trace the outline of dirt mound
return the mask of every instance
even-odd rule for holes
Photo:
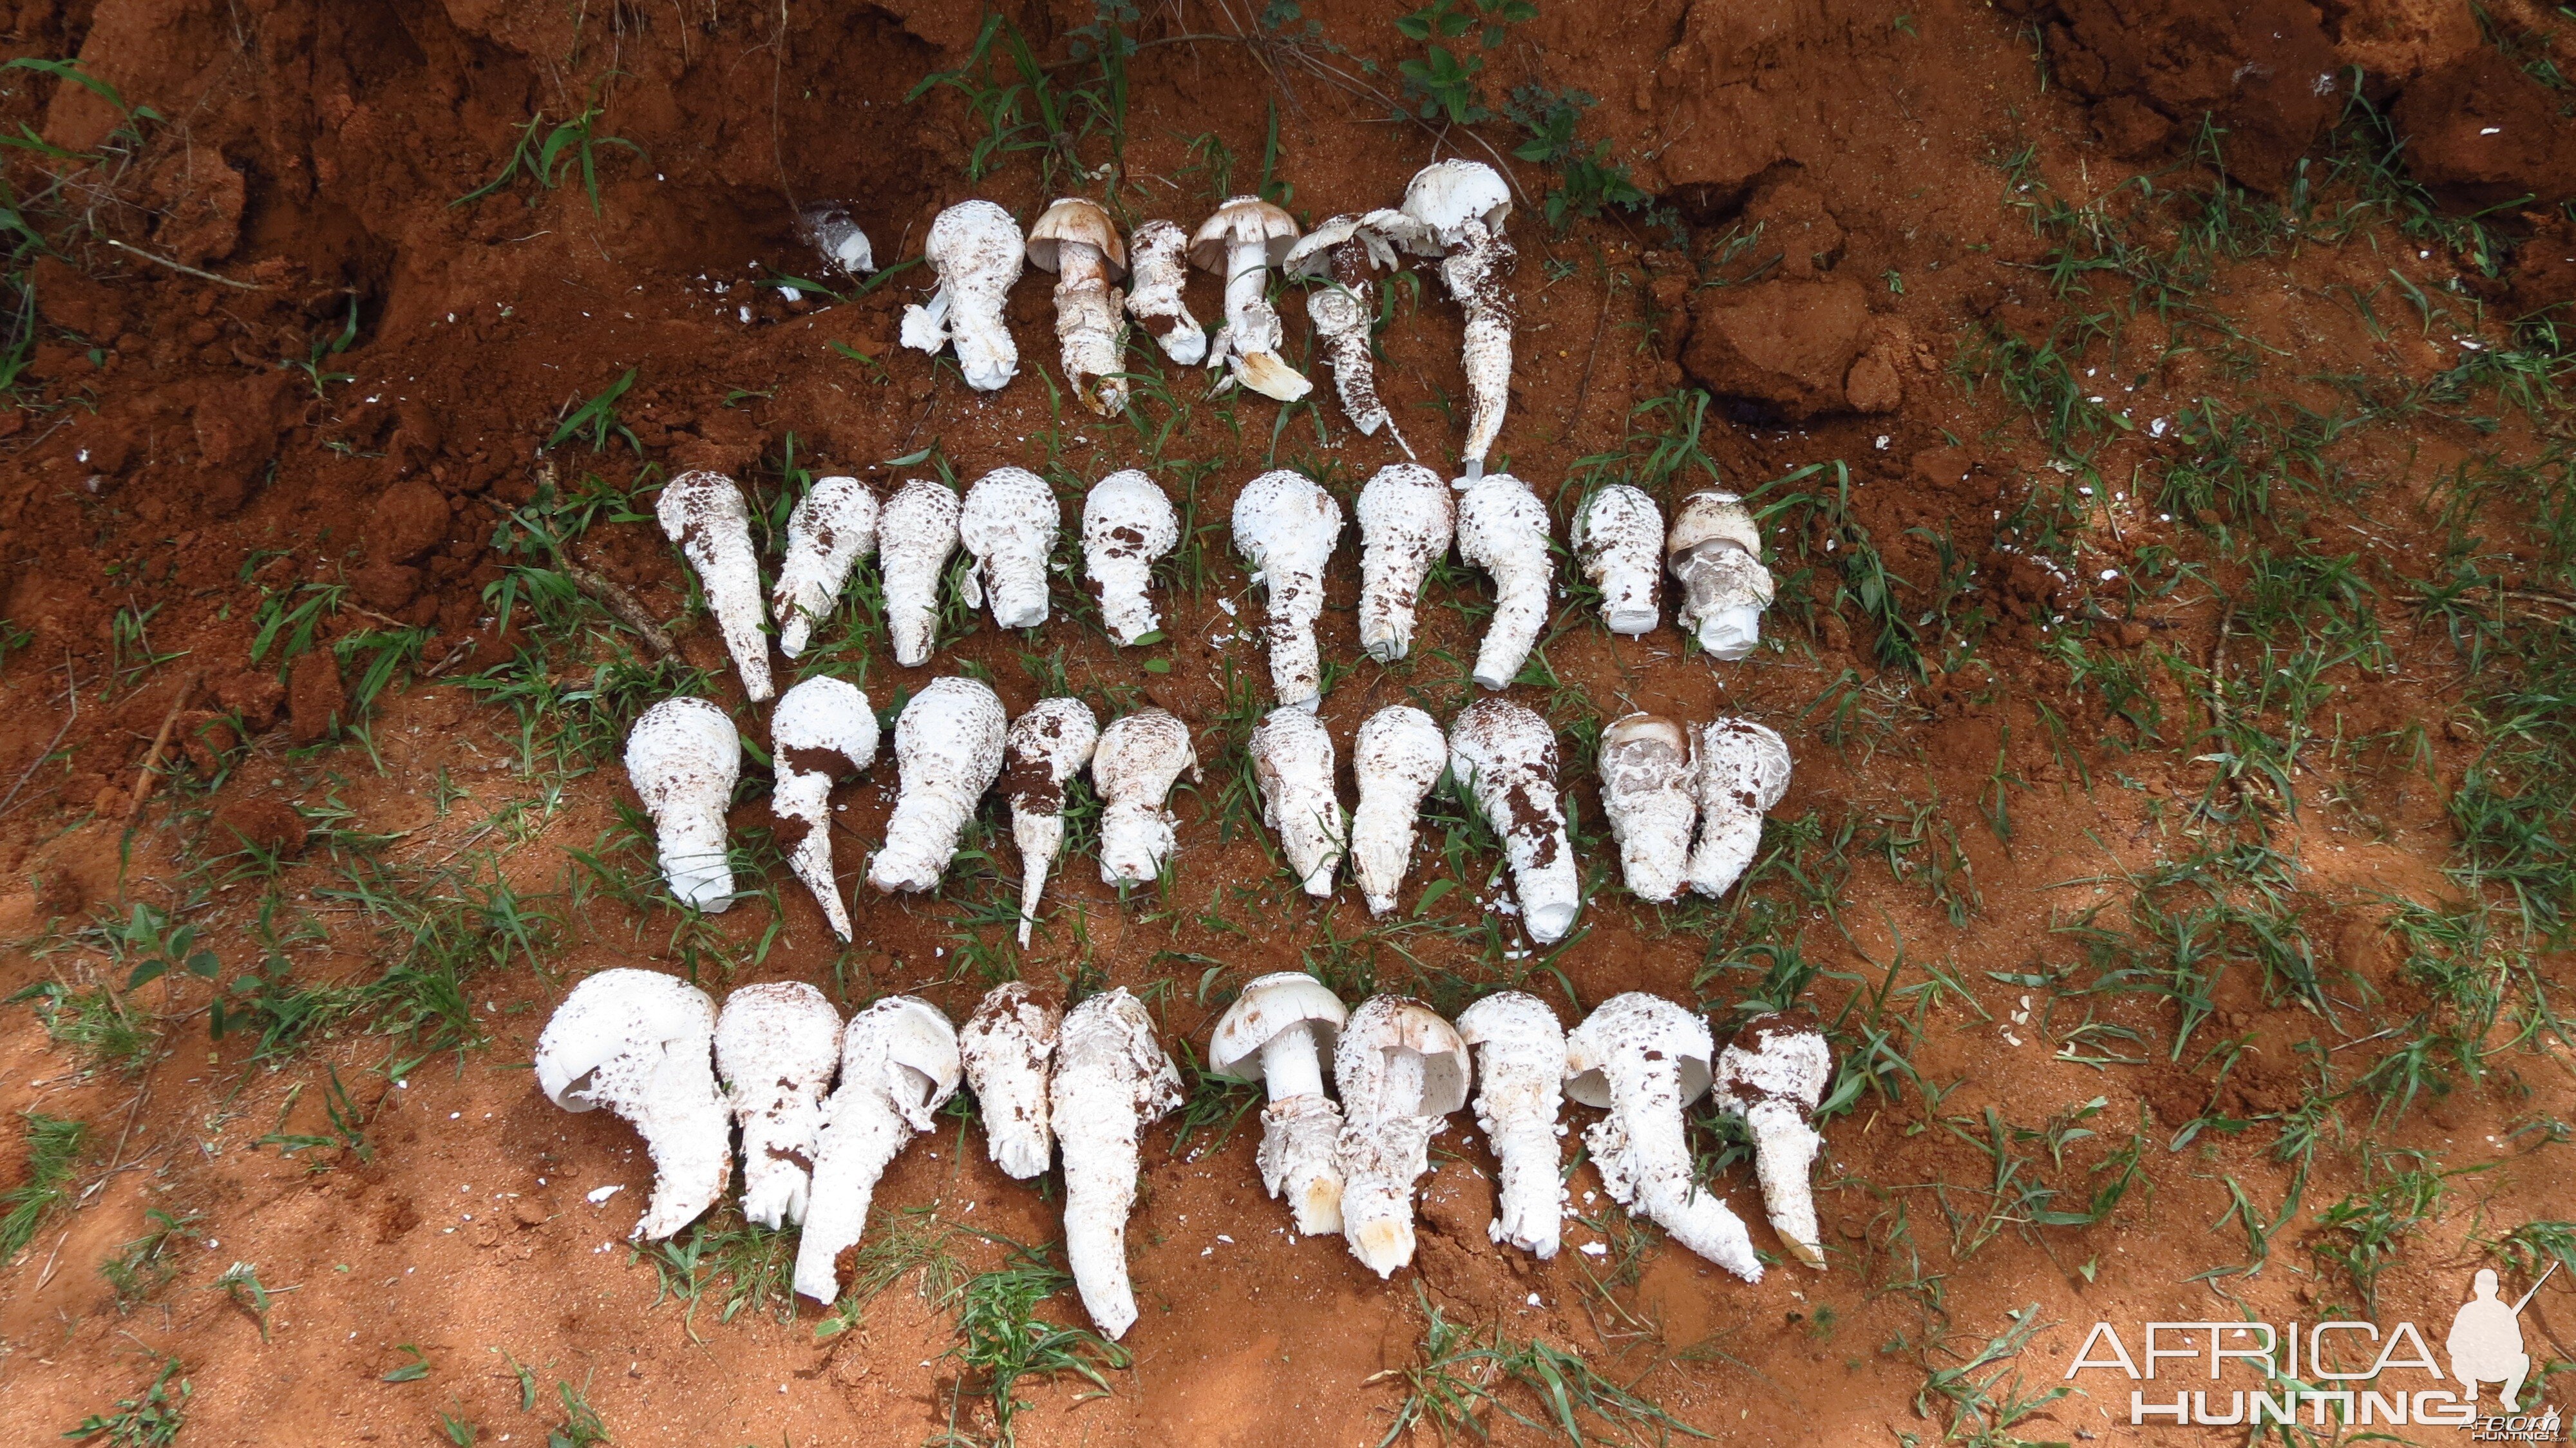
[[[243,848],[268,856],[291,857],[301,852],[308,838],[308,829],[300,813],[290,805],[267,798],[231,801],[215,814],[211,827],[218,852]]]
[[[2565,113],[2572,107],[2567,93],[2549,90],[2498,51],[2482,48],[2408,86],[2391,108],[2391,119],[2406,137],[2405,163],[2411,175],[2453,204],[2472,210],[2528,199],[2542,208],[2576,196],[2576,122]]]
[[[1895,410],[1902,398],[1891,347],[1870,314],[1865,288],[1851,278],[1819,277],[1803,280],[1784,277],[1752,285],[1705,290],[1694,300],[1683,366],[1692,379],[1720,396],[1749,401],[1778,416],[1802,421],[1837,412],[1883,413]]]

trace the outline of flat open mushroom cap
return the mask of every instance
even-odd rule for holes
[[[1467,222],[1480,222],[1489,229],[1499,228],[1511,211],[1511,194],[1505,181],[1492,167],[1476,162],[1454,159],[1434,163],[1418,172],[1408,185],[1402,211],[1428,231],[1442,249],[1458,245]],[[1416,243],[1414,250],[1427,250]]]
[[[1190,254],[1194,264],[1205,271],[1222,272],[1227,268],[1231,245],[1240,237],[1247,239],[1257,236],[1266,242],[1265,260],[1276,266],[1287,256],[1299,234],[1298,224],[1287,211],[1257,196],[1239,196],[1225,202],[1194,234]]]
[[[1738,495],[1714,490],[1704,490],[1688,496],[1678,510],[1666,542],[1667,556],[1678,556],[1703,543],[1720,539],[1734,542],[1758,559],[1761,553],[1760,531]]]
[[[1055,200],[1032,227],[1027,240],[1028,261],[1052,273],[1059,269],[1059,243],[1067,241],[1091,245],[1105,256],[1113,279],[1126,272],[1125,249],[1112,219],[1103,207],[1087,198],[1072,197]]]
[[[1568,1098],[1586,1106],[1605,1108],[1611,1104],[1609,1082],[1602,1063],[1616,1051],[1658,1052],[1678,1059],[1682,1106],[1687,1106],[1709,1088],[1712,1077],[1713,1042],[1701,1019],[1674,1003],[1639,991],[1610,997],[1568,1035],[1568,1078],[1564,1089]]]
[[[1296,242],[1279,262],[1281,269],[1294,276],[1323,276],[1331,270],[1331,252],[1355,238],[1362,241],[1374,266],[1391,269],[1397,265],[1397,247],[1412,249],[1412,244],[1423,236],[1420,224],[1399,210],[1382,209],[1366,213],[1347,213],[1328,218]]]
[[[1222,1017],[1210,1040],[1210,1068],[1214,1073],[1250,1080],[1264,1080],[1260,1049],[1283,1031],[1297,1024],[1310,1024],[1319,1055],[1329,1055],[1349,1012],[1329,988],[1304,972],[1278,972],[1254,979]]]
[[[1473,1073],[1466,1043],[1452,1024],[1416,999],[1382,994],[1371,998],[1351,1014],[1336,1048],[1335,1073],[1337,1081],[1363,1075],[1363,1071],[1345,1071],[1343,1061],[1371,1055],[1382,1058],[1402,1051],[1423,1057],[1422,1098],[1418,1114],[1443,1117],[1465,1106]],[[1364,1068],[1366,1080],[1383,1080],[1383,1062]],[[1346,1110],[1356,1119],[1367,1114],[1360,1104],[1351,1103],[1345,1086]]]

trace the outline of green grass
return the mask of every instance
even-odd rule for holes
[[[695,1318],[712,1294],[719,1323],[730,1323],[741,1313],[767,1314],[783,1324],[795,1318],[793,1280],[796,1233],[773,1230],[743,1220],[730,1205],[692,1225],[685,1235],[633,1250],[633,1256],[650,1262],[657,1273],[655,1305],[673,1298],[685,1303],[684,1329],[696,1342]]]
[[[1585,1425],[1596,1424],[1622,1441],[1636,1441],[1638,1435],[1708,1438],[1709,1434],[1671,1415],[1651,1398],[1607,1376],[1574,1352],[1539,1340],[1513,1340],[1492,1324],[1480,1328],[1450,1321],[1416,1285],[1417,1302],[1426,1322],[1415,1360],[1400,1371],[1406,1393],[1378,1447],[1383,1448],[1426,1425],[1444,1441],[1461,1428],[1481,1439],[1490,1435],[1484,1417],[1494,1413],[1540,1433],[1558,1433],[1576,1445],[1586,1444]]]
[[[20,1113],[27,1158],[26,1178],[0,1197],[0,1263],[8,1262],[26,1249],[51,1211],[70,1200],[72,1174],[86,1142],[87,1126],[81,1121],[30,1111]]]
[[[193,1211],[176,1214],[153,1207],[145,1212],[149,1228],[143,1235],[123,1245],[99,1266],[99,1274],[113,1292],[119,1314],[127,1314],[159,1293],[179,1271],[173,1256],[180,1245],[202,1242],[202,1235],[196,1229],[203,1216]]]
[[[1071,1276],[1047,1261],[1042,1251],[990,1236],[1007,1253],[1004,1267],[967,1278],[954,1292],[957,1340],[945,1355],[961,1369],[952,1389],[944,1437],[932,1441],[961,1445],[978,1443],[961,1415],[970,1389],[991,1421],[993,1446],[1004,1448],[1016,1441],[1015,1417],[1030,1405],[1017,1396],[1022,1385],[1070,1375],[1108,1393],[1106,1371],[1127,1369],[1132,1360],[1125,1350],[1087,1329],[1056,1325],[1036,1316],[1040,1304],[1072,1287]]]
[[[164,1357],[156,1377],[135,1397],[117,1401],[115,1413],[91,1414],[60,1437],[98,1443],[104,1448],[164,1448],[175,1441],[186,1421],[186,1408],[193,1389],[188,1379],[179,1376],[184,1366],[177,1356]]]
[[[8,998],[10,1003],[28,1002],[52,1040],[70,1049],[87,1070],[138,1071],[153,1058],[162,1039],[149,1016],[130,1011],[117,993],[104,983],[76,989],[55,979],[33,982]]]

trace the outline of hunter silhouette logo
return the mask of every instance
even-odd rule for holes
[[[2498,1276],[2492,1269],[2480,1269],[2474,1277],[2474,1296],[2457,1311],[2445,1342],[2455,1377],[2460,1380],[2462,1396],[2474,1403],[2481,1383],[2500,1383],[2499,1403],[2506,1413],[2517,1412],[2519,1394],[2531,1365],[2524,1348],[2518,1315],[2558,1266],[2554,1261],[2538,1282],[2509,1308],[2498,1297]]]

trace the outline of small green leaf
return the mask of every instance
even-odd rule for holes
[[[397,1367],[382,1376],[381,1381],[388,1383],[405,1383],[417,1381],[428,1377],[432,1364],[416,1345],[407,1343],[399,1345],[399,1350],[411,1355],[412,1360]]]
[[[130,992],[166,973],[168,969],[168,961],[155,959],[139,963],[130,976],[125,989]]]
[[[1134,647],[1150,647],[1163,643],[1167,636],[1164,630],[1156,629],[1139,636],[1131,642]]]
[[[1153,658],[1145,661],[1142,666],[1145,672],[1159,674],[1167,674],[1171,671],[1172,663],[1168,658]]]

